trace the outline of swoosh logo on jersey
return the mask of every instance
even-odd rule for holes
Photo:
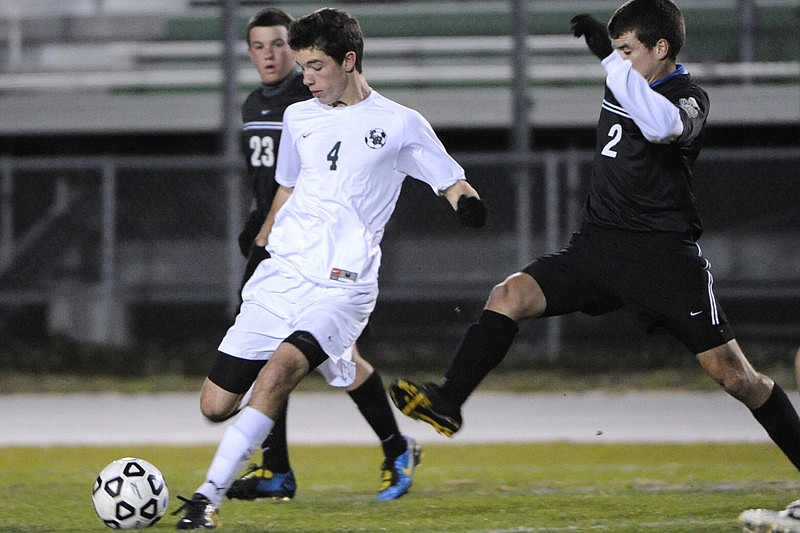
[[[261,110],[261,115],[266,115],[270,113],[272,111],[268,109],[264,110]]]

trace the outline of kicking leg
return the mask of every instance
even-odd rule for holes
[[[256,378],[252,398],[233,424],[227,428],[219,445],[206,475],[206,480],[195,492],[190,500],[185,500],[183,506],[175,512],[186,511],[184,516],[175,526],[181,530],[214,528],[216,521],[215,517],[223,496],[227,492],[235,477],[269,434],[291,392],[308,372],[312,366],[316,367],[321,361],[317,355],[308,358],[298,347],[289,342],[283,342],[278,347],[267,364],[263,367]]]
[[[397,379],[390,386],[390,395],[396,406],[406,415],[430,423],[438,432],[450,437],[460,429],[462,423],[460,408],[489,372],[499,364],[507,353],[518,330],[517,323],[523,319],[541,316],[546,307],[545,297],[535,279],[526,273],[516,273],[493,288],[478,321],[470,326],[458,347],[441,384],[416,384],[407,380]]]

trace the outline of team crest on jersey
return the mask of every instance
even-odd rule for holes
[[[678,103],[680,108],[684,110],[690,118],[696,118],[699,114],[699,105],[694,97],[687,98],[681,98]]]
[[[377,149],[381,148],[385,145],[386,139],[386,132],[379,128],[374,128],[368,132],[365,136],[365,142],[369,147],[373,149]]]

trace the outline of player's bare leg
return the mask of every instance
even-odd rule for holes
[[[483,379],[505,356],[518,330],[517,321],[541,316],[546,307],[546,300],[540,287],[534,278],[525,273],[517,272],[493,288],[478,322],[470,326],[458,347],[441,383],[424,383],[418,384],[406,379],[398,378],[390,384],[390,396],[400,411],[411,418],[429,423],[438,432],[450,438],[462,426],[461,407]]]
[[[702,367],[726,392],[746,405],[749,409],[755,409],[763,405],[769,397],[773,387],[773,381],[768,377],[756,371],[745,357],[736,340],[734,339],[722,345],[701,353],[696,356]]]
[[[225,421],[239,412],[240,403],[245,394],[238,394],[230,392],[222,388],[206,377],[201,390],[200,401],[201,412],[210,422],[220,422]]]
[[[297,489],[297,482],[289,461],[286,425],[287,408],[285,404],[280,416],[276,420],[272,430],[262,445],[262,459],[261,464],[251,464],[242,476],[234,481],[226,495],[230,499],[248,500],[267,499],[286,501],[293,499]],[[356,376],[352,385],[346,388],[349,394],[358,389],[373,375],[373,367],[360,356],[354,347],[353,360],[356,367]]]
[[[217,512],[221,501],[236,476],[271,431],[275,418],[279,415],[291,392],[310,370],[309,359],[294,345],[284,341],[277,348],[269,361],[261,370],[256,379],[249,405],[242,410],[240,415],[232,425],[227,427],[206,475],[206,481],[196,490],[191,499],[184,499],[184,505],[177,511],[186,513],[176,525],[179,530],[212,529],[218,525]]]
[[[734,339],[726,343],[696,355],[698,361],[713,379],[722,386],[724,390],[747,406],[772,439],[795,466],[800,470],[800,418],[784,391],[768,377],[756,371],[745,357],[736,340]]]

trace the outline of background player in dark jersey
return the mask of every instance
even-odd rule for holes
[[[240,250],[248,259],[244,280],[249,279],[259,262],[268,257],[263,240],[258,242],[257,236],[268,213],[278,186],[275,180],[275,167],[281,134],[284,110],[292,103],[310,99],[312,95],[303,83],[302,72],[297,67],[288,44],[288,28],[292,20],[288,14],[276,8],[266,8],[249,20],[246,30],[249,55],[260,76],[262,85],[250,93],[242,107],[243,134],[242,143],[254,196],[251,212],[239,237]],[[385,460],[381,468],[382,479],[378,498],[388,500],[395,499],[406,493],[411,483],[411,472],[399,472],[394,460],[406,452],[413,454],[412,461],[419,462],[420,447],[400,433],[379,374],[360,355],[355,347],[353,359],[357,370],[356,382],[346,390],[382,443]],[[292,498],[297,487],[289,459],[286,429],[286,405],[262,447],[262,464],[252,467],[245,476],[235,481],[226,495],[230,498],[245,499],[268,498]],[[236,392],[245,392],[251,384],[234,376],[237,368],[225,362],[236,358],[220,355],[208,378],[218,384],[225,384]]]
[[[677,59],[685,34],[683,15],[670,0],[630,0],[616,10],[607,26],[587,14],[572,18],[573,35],[585,37],[588,47],[601,61],[608,75],[597,131],[597,143],[582,223],[565,250],[538,258],[493,288],[477,322],[468,328],[441,383],[416,384],[399,378],[389,386],[392,399],[405,415],[431,423],[440,433],[450,436],[462,426],[460,408],[480,382],[505,356],[522,320],[578,312],[599,314],[622,308],[629,310],[648,331],[663,329],[675,336],[694,354],[705,371],[731,395],[745,404],[792,463],[800,469],[800,420],[783,390],[766,376],[756,371],[744,356],[714,295],[709,263],[696,242],[703,228],[693,195],[691,168],[699,152],[710,101],[704,90],[697,86]]]

